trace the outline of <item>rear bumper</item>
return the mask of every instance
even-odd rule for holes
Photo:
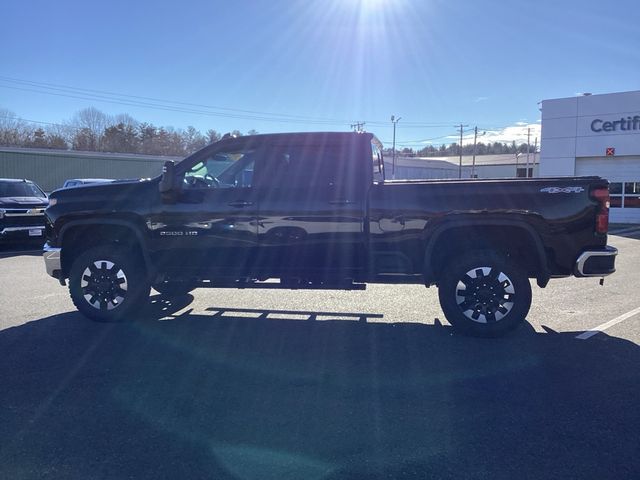
[[[55,278],[60,280],[61,272],[61,248],[50,247],[49,244],[45,244],[43,248],[43,257],[47,274]]]
[[[609,246],[605,246],[604,248],[596,250],[587,250],[581,253],[577,259],[575,264],[574,273],[575,277],[599,277],[608,275],[615,272],[615,259],[618,252],[616,248]]]

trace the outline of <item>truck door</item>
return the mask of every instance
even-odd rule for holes
[[[365,189],[362,183],[363,176],[355,147],[348,143],[324,144],[321,138],[311,143],[274,143],[266,147],[261,159],[264,163],[263,174],[257,179],[259,264],[261,270],[268,272],[272,276],[289,276],[312,281],[333,281],[353,278],[365,264],[364,220],[365,214]]]
[[[252,269],[257,245],[257,206],[253,184],[253,176],[257,149],[249,149],[236,146],[217,151],[188,169],[184,174],[182,189],[175,203],[160,203],[157,210],[147,221],[154,244],[156,260],[161,267],[168,270],[192,274],[196,272],[205,276],[234,276]]]

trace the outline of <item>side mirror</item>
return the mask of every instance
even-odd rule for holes
[[[173,201],[177,192],[176,183],[175,162],[171,160],[167,160],[164,164],[163,169],[163,174],[158,187],[159,191],[165,201]]]

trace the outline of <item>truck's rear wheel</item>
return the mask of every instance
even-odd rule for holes
[[[137,310],[143,309],[149,295],[150,288],[143,262],[121,247],[108,245],[103,245],[92,248],[79,255],[75,260],[72,265],[69,277],[69,285],[70,295],[74,304],[80,312],[90,319],[98,321],[120,321],[133,319]]]
[[[494,337],[502,335],[513,329],[523,322],[530,308],[532,295],[530,283],[525,272],[515,263],[504,257],[489,251],[477,251],[463,255],[446,266],[439,283],[439,297],[441,306],[448,321],[460,332],[475,336]]]

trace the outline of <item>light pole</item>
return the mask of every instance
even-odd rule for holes
[[[395,118],[395,114],[391,116],[391,121],[393,124],[393,135],[392,158],[392,179],[395,179],[396,153],[395,145],[396,141],[396,126],[397,122],[402,118],[400,117]]]
[[[459,125],[460,133],[459,156],[459,178],[462,178],[462,158],[463,150],[462,146],[463,138],[463,129],[469,125],[465,125],[461,124]]]
[[[530,144],[530,128],[528,128],[527,131],[527,145],[526,160],[526,164],[525,177],[529,179],[529,164]]]

